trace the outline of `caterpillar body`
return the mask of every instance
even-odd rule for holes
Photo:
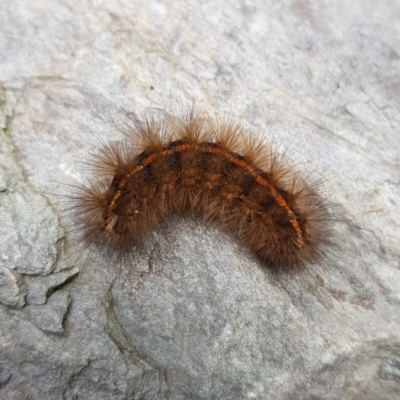
[[[313,183],[308,183],[267,145],[261,140],[254,139],[246,129],[231,121],[222,122],[196,111],[192,110],[179,118],[168,114],[146,116],[142,119],[132,116],[130,129],[125,132],[126,138],[122,141],[105,144],[89,163],[97,177],[77,189],[74,198],[74,211],[80,234],[78,240],[82,243],[108,249],[123,256],[148,237],[153,231],[173,217],[195,216],[205,221],[218,224],[223,230],[233,233],[245,247],[253,251],[266,267],[278,272],[291,272],[319,262],[326,252],[330,241],[329,214],[328,209]]]

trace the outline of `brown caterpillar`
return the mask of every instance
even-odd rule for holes
[[[78,222],[79,242],[89,245],[94,244],[123,256],[144,240],[155,229],[173,216],[185,217],[193,215],[207,222],[218,223],[224,230],[234,233],[245,246],[253,251],[266,266],[276,271],[290,272],[321,261],[330,242],[329,215],[326,205],[316,191],[316,185],[308,184],[286,163],[278,158],[267,145],[252,138],[247,131],[234,122],[219,123],[209,116],[192,111],[178,118],[165,114],[158,116],[148,116],[142,120],[135,117],[124,141],[104,145],[90,163],[97,176],[94,181],[79,188],[74,197],[75,201],[74,212]]]

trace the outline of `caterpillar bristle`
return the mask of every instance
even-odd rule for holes
[[[285,158],[275,153],[271,145],[260,138],[256,138],[238,123],[232,120],[219,120],[206,113],[192,109],[180,116],[163,113],[147,114],[141,119],[134,114],[129,114],[130,121],[129,128],[124,130],[125,139],[119,142],[105,143],[89,162],[90,170],[95,177],[90,177],[75,191],[73,212],[80,234],[75,238],[79,242],[124,257],[150,236],[153,231],[173,217],[187,217],[192,215],[209,223],[219,224],[222,229],[235,235],[243,245],[255,253],[262,263],[272,271],[283,272],[292,272],[322,261],[330,244],[331,232],[329,210],[319,192],[319,186],[311,180],[307,182]]]

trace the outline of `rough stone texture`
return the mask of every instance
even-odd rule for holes
[[[0,399],[398,399],[400,391],[400,159],[400,3],[392,1],[209,1],[130,1],[90,2],[24,1],[1,2],[0,13]],[[80,257],[68,241],[64,255],[64,233],[73,224],[65,210],[69,185],[78,184],[82,176],[80,162],[101,141],[120,137],[115,127],[122,107],[137,114],[149,107],[172,110],[194,102],[221,115],[227,112],[274,141],[279,149],[286,149],[303,171],[319,178],[338,217],[335,227],[337,245],[322,265],[303,275],[280,277],[269,274],[230,237],[192,220],[171,223],[166,232],[156,234],[145,249],[136,252],[130,269],[94,254]]]

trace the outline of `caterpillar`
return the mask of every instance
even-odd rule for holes
[[[78,232],[77,242],[90,245],[124,256],[141,243],[155,230],[173,217],[196,217],[207,223],[217,224],[225,231],[232,233],[246,248],[250,249],[268,269],[278,272],[292,272],[320,262],[326,253],[330,243],[330,215],[325,202],[318,192],[318,185],[306,181],[264,141],[253,137],[248,130],[232,120],[221,121],[207,114],[193,110],[176,117],[166,113],[160,115],[148,114],[141,118],[131,115],[130,128],[124,131],[125,140],[104,144],[97,153],[93,154],[89,164],[93,174],[83,185],[76,188],[73,210]]]

